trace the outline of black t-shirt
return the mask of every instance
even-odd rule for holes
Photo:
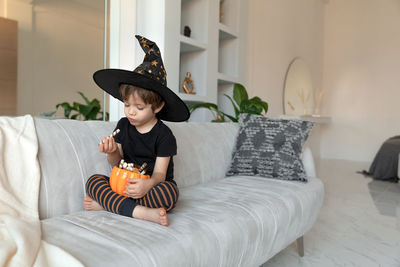
[[[170,181],[173,180],[173,157],[177,152],[176,138],[171,131],[160,119],[149,132],[143,134],[137,131],[136,127],[132,125],[126,117],[120,119],[114,131],[120,128],[120,132],[114,137],[117,143],[121,144],[125,161],[129,163],[133,163],[137,165],[142,165],[145,161],[147,164],[147,170],[145,174],[152,175],[155,165],[156,157],[171,157],[169,163],[166,175],[166,181]]]

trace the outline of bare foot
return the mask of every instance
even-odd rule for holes
[[[168,226],[168,221],[166,211],[164,208],[150,208],[138,205],[139,206],[136,206],[132,214],[132,217],[139,219],[141,219],[153,222],[160,224],[164,226]]]
[[[103,207],[87,195],[86,195],[84,199],[83,205],[85,209],[85,210],[89,211],[93,210],[94,211],[99,211],[104,210]]]

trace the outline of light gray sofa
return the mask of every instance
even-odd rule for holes
[[[39,142],[39,159],[42,176],[40,190],[39,206],[43,239],[64,249],[87,266],[259,266],[296,240],[302,241],[302,237],[313,225],[321,208],[324,196],[323,183],[316,177],[311,153],[308,149],[303,152],[303,160],[309,180],[307,183],[268,179],[261,177],[224,177],[229,167],[239,125],[230,123],[166,123],[171,129],[176,137],[178,146],[178,155],[174,157],[175,169],[175,179],[180,190],[180,197],[176,208],[168,214],[169,226],[165,227],[154,223],[122,216],[103,211],[84,211],[82,206],[86,179],[96,173],[109,174],[111,169],[106,160],[106,156],[98,151],[98,144],[101,137],[110,135],[116,124],[111,122],[34,119]]]
[[[400,179],[400,154],[399,152],[398,163],[398,170],[397,174]]]

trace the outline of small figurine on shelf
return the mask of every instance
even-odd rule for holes
[[[188,72],[186,74],[185,80],[184,78],[183,84],[182,86],[185,93],[188,94],[196,94],[196,92],[194,92],[194,85],[192,80],[191,79],[191,74],[192,73]]]
[[[191,33],[191,30],[189,26],[185,26],[184,29],[184,34],[183,32],[184,36],[189,37],[190,37]]]

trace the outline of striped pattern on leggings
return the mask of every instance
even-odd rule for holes
[[[89,196],[103,207],[107,211],[130,217],[132,217],[132,213],[135,207],[139,205],[151,208],[165,208],[167,212],[174,208],[179,197],[179,191],[175,182],[176,181],[165,181],[156,185],[142,198],[138,199],[134,199],[117,194],[111,188],[109,184],[109,177],[97,174],[89,178],[86,184],[86,192]]]

